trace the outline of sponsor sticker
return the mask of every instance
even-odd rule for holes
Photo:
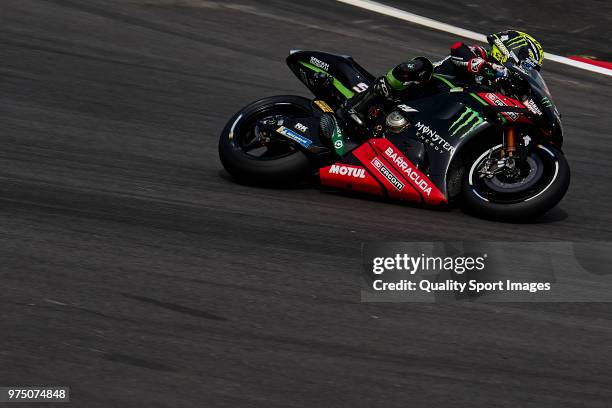
[[[383,94],[385,97],[389,97],[390,93],[385,80],[381,80],[380,82],[379,80],[379,84]]]
[[[545,107],[549,108],[553,108],[554,112],[555,115],[558,116],[560,115],[559,112],[552,102],[548,97],[544,97],[543,99],[542,97],[542,105]]]
[[[531,140],[532,140],[530,136],[527,135],[523,137],[524,146],[528,146],[530,144]]]
[[[503,107],[509,106],[496,95],[497,94],[491,93],[487,93],[486,95],[485,93],[485,98],[494,103],[496,106]],[[519,118],[519,114],[515,112],[503,112],[503,115],[508,117],[512,120],[515,121]]]
[[[334,117],[334,122],[335,126],[334,131],[332,135],[332,140],[335,151],[339,156],[343,156],[345,153],[345,145],[343,139],[343,134],[342,130],[335,119]]]
[[[417,137],[432,147],[438,152],[443,152],[454,153],[455,148],[443,138],[433,129],[427,125],[419,121],[415,126],[418,130],[417,131]]]
[[[320,60],[319,59],[315,57],[311,57],[310,60],[310,64],[311,64],[326,71],[330,70],[329,69],[329,64]]]
[[[401,104],[396,107],[407,113],[419,112],[418,111],[418,110],[414,108],[404,104]]]
[[[294,127],[301,132],[305,132],[304,133],[308,131],[308,127],[300,123],[296,123]]]
[[[542,115],[542,112],[538,107],[534,100],[530,98],[526,102],[525,100],[524,104],[532,113],[539,116]]]
[[[306,148],[308,148],[313,142],[309,139],[301,135],[294,131],[283,126],[280,126],[277,130],[277,132],[296,142],[297,143]]]
[[[430,196],[432,189],[428,182],[424,179],[413,169],[412,164],[404,160],[403,156],[397,152],[391,147],[388,147],[385,151],[385,155],[389,158],[398,166],[408,179],[415,185],[424,193]]]
[[[449,131],[451,136],[456,136],[461,130],[462,134],[461,138],[462,138],[472,131],[479,127],[485,122],[478,112],[468,107],[465,107],[464,110],[456,121],[449,127]]]
[[[351,177],[355,178],[362,179],[366,177],[365,173],[365,169],[359,167],[355,167],[344,165],[332,165],[329,171],[329,174],[334,174]]]
[[[331,107],[325,102],[321,100],[314,100],[314,102],[321,110],[322,111],[328,113],[333,113],[333,111]]]
[[[371,162],[378,171],[399,191],[402,191],[405,185],[394,175],[392,171],[387,168],[377,157],[374,157]]]

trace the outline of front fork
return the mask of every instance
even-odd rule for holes
[[[491,149],[484,165],[480,170],[480,176],[490,178],[501,172],[505,172],[510,175],[517,175],[522,167],[522,163],[526,160],[534,144],[531,136],[527,133],[522,133],[521,130],[513,126],[508,126],[503,128],[503,142],[501,149],[494,151]]]
[[[511,126],[508,126],[503,129],[503,142],[502,147],[498,153],[498,157],[493,156],[493,149],[491,149],[486,163],[480,171],[481,177],[493,178],[496,174],[505,170],[508,171],[513,171],[516,167],[517,145],[517,133],[515,127]]]
[[[503,148],[501,152],[501,157],[499,163],[500,167],[506,167],[512,169],[516,166],[515,158],[517,150],[517,138],[516,131],[515,127],[511,126],[506,126],[503,131]]]
[[[504,128],[504,147],[503,152],[506,157],[510,158],[514,157],[517,150],[516,141],[516,129],[512,126],[508,126]]]

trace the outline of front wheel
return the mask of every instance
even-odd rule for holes
[[[274,186],[294,184],[302,180],[312,173],[312,166],[307,156],[290,140],[279,135],[274,131],[288,118],[309,118],[312,113],[309,99],[297,96],[276,96],[265,98],[248,105],[231,118],[221,133],[219,143],[219,156],[224,167],[234,179],[247,184]]]
[[[569,166],[562,152],[550,145],[537,144],[523,161],[504,158],[502,145],[495,146],[483,152],[472,162],[464,177],[462,194],[465,208],[476,215],[492,218],[510,220],[529,219],[543,214],[551,209],[563,198],[569,186],[570,178],[570,171]]]

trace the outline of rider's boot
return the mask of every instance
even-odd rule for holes
[[[362,127],[364,124],[364,115],[367,110],[375,100],[382,97],[387,99],[390,95],[386,77],[379,77],[374,82],[367,90],[354,96],[345,103],[342,111],[356,123]]]
[[[424,57],[417,57],[410,61],[402,63],[391,70],[384,76],[377,78],[368,90],[356,95],[345,103],[343,109],[344,113],[360,126],[364,126],[364,114],[371,105],[373,101],[380,97],[386,100],[391,100],[400,92],[415,88],[420,87],[429,82],[433,73],[433,65],[430,60]]]

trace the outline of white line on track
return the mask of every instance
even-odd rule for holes
[[[336,1],[402,20],[459,36],[477,41],[486,43],[486,35],[457,27],[425,17],[414,14],[397,8],[369,0],[336,0]],[[561,56],[545,53],[545,59],[581,69],[602,74],[608,76],[612,76],[612,70],[605,68],[574,60]]]

